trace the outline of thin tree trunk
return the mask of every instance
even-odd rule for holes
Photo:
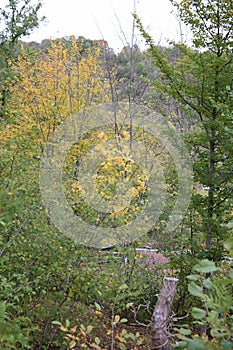
[[[176,291],[176,287],[178,282],[178,278],[173,278],[165,277],[163,281],[163,287],[158,297],[157,303],[154,310],[152,317],[151,324],[151,333],[152,345],[151,349],[155,349],[166,350],[173,349],[170,344],[170,340],[168,328],[169,324],[169,317],[174,296]]]

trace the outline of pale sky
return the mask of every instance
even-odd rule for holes
[[[133,18],[131,14],[133,11],[134,0],[43,0],[43,6],[40,13],[47,17],[47,24],[41,24],[39,30],[37,28],[31,36],[23,39],[40,42],[42,39],[50,38],[54,39],[60,37],[73,35],[78,36],[83,36],[90,39],[105,39],[112,48],[117,52],[126,44],[126,41],[131,42],[131,38]],[[167,38],[174,39],[179,37],[179,25],[174,13],[172,13],[173,8],[168,0],[136,0],[136,11],[142,20],[145,27],[153,37],[156,43],[160,42],[164,44]],[[137,32],[137,42],[143,49],[143,40]]]

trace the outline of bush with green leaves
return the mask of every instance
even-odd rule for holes
[[[233,346],[233,341],[232,337],[233,331],[233,271],[228,262],[221,267],[217,267],[215,263],[205,258],[193,267],[194,274],[188,276],[189,283],[188,286],[189,293],[194,297],[197,302],[191,313],[193,320],[194,328],[187,325],[184,325],[178,329],[178,337],[183,341],[175,348],[180,349],[199,350],[203,349],[230,350]],[[199,328],[201,330],[200,334],[195,334],[195,329]]]
[[[29,339],[28,334],[28,330],[26,327],[27,320],[23,318],[19,317],[14,317],[14,313],[16,308],[14,304],[10,304],[6,299],[7,292],[11,292],[12,287],[12,283],[8,282],[3,276],[1,276],[0,291],[0,298],[5,301],[0,301],[0,349],[29,349],[28,342]]]

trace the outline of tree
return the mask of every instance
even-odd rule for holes
[[[10,134],[6,133],[5,136],[12,137],[12,131],[15,130],[15,135],[22,127],[27,134],[32,139],[36,146],[38,143],[43,150],[43,145],[47,140],[58,124],[64,120],[70,115],[77,113],[82,109],[93,104],[108,101],[108,86],[104,77],[104,73],[98,60],[100,49],[96,48],[91,50],[83,56],[75,38],[72,36],[68,45],[61,40],[51,41],[46,53],[42,52],[28,52],[22,47],[21,54],[18,56],[17,61],[12,68],[18,77],[13,87],[8,87],[11,93],[11,97],[6,105],[6,111],[12,121]]]
[[[0,116],[4,116],[4,110],[7,97],[9,92],[8,88],[10,80],[13,85],[14,76],[11,69],[13,61],[16,59],[17,53],[17,44],[21,38],[29,34],[39,25],[40,21],[44,19],[44,17],[40,18],[38,13],[42,5],[40,1],[36,4],[32,4],[32,0],[8,0],[4,8],[0,8],[0,19],[1,23],[0,40],[0,112]]]
[[[17,78],[13,86],[9,86],[10,95],[5,107],[7,119],[1,122],[1,133],[2,165],[0,169],[2,179],[1,186],[3,194],[1,198],[4,208],[0,208],[0,216],[4,224],[9,225],[9,233],[11,229],[11,225],[17,212],[19,221],[23,220],[22,209],[26,207],[31,211],[39,201],[39,191],[37,179],[41,152],[48,139],[57,126],[68,117],[91,105],[109,101],[108,86],[105,79],[103,70],[98,60],[100,49],[96,48],[82,56],[76,40],[72,36],[69,47],[62,41],[51,42],[51,46],[47,49],[47,53],[43,52],[27,52],[22,48],[16,62],[12,66],[12,70]],[[30,191],[24,191],[27,180]],[[16,200],[17,196],[21,200]]]
[[[160,69],[161,81],[155,83],[156,87],[178,101],[181,108],[195,120],[196,124],[191,133],[186,138],[193,155],[195,182],[205,188],[204,193],[194,193],[192,205],[193,209],[192,213],[198,213],[199,222],[191,233],[203,231],[205,238],[205,249],[208,257],[217,259],[216,251],[227,229],[225,224],[230,220],[232,208],[232,158],[233,150],[231,141],[233,132],[232,127],[232,109],[233,105],[232,94],[232,78],[231,74],[233,67],[232,41],[233,35],[233,2],[229,0],[216,0],[212,1],[202,0],[184,0],[180,2],[173,0],[169,0],[177,8],[179,17],[188,27],[191,31],[191,47],[181,43],[174,45],[181,55],[175,62],[170,62],[154,43],[152,38],[145,30],[139,18],[135,15],[138,26],[149,47],[155,65]]]
[[[128,46],[124,47],[120,53],[116,57],[116,84],[118,95],[119,100],[135,102],[139,103],[143,101],[145,104],[150,86],[150,81],[156,77],[156,71],[151,58],[146,55],[146,52],[141,52],[136,45],[132,48]]]
[[[72,37],[67,45],[63,40],[52,41],[46,51],[28,51],[22,46],[19,54],[11,67],[15,77],[14,85],[9,85],[9,95],[5,107],[6,118],[0,123],[1,152],[0,219],[0,298],[6,306],[6,312],[0,308],[0,323],[4,324],[0,330],[1,346],[8,348],[13,346],[18,347],[28,340],[27,320],[25,316],[32,299],[43,298],[40,287],[36,287],[38,277],[47,269],[51,271],[54,267],[54,274],[59,278],[48,279],[61,286],[64,292],[60,292],[60,287],[50,286],[52,299],[46,295],[47,307],[43,310],[49,310],[49,305],[54,302],[60,309],[65,300],[69,299],[68,284],[77,285],[66,273],[60,272],[66,270],[72,259],[77,262],[77,255],[72,253],[66,260],[63,254],[55,258],[56,252],[60,249],[64,250],[65,254],[72,249],[78,252],[86,258],[85,248],[79,247],[58,232],[48,219],[46,213],[41,204],[38,177],[39,163],[41,150],[52,132],[67,117],[90,105],[108,101],[108,86],[104,78],[104,73],[99,60],[99,48],[86,49],[84,56],[79,53],[82,49],[76,39]],[[51,326],[45,337],[35,333],[36,340],[31,340],[31,348],[41,347],[43,342],[48,345],[50,341],[48,335],[52,331]],[[39,321],[41,315],[36,308],[34,314],[30,311],[28,320],[32,316],[30,324],[40,322],[39,331],[43,333],[44,324]],[[14,291],[14,296],[19,293],[19,299],[11,300],[12,291],[16,283],[20,288]],[[37,257],[42,260],[45,268],[37,270]],[[67,309],[75,305],[76,292],[72,292],[73,298]],[[27,289],[26,278],[30,279],[32,288]],[[93,279],[87,276],[92,282],[94,294],[97,289]],[[59,273],[58,261],[61,257],[62,266]],[[21,265],[20,258],[16,262],[13,257],[20,257],[25,265]],[[90,301],[90,289],[86,294]],[[47,323],[51,316],[45,316]],[[62,341],[57,340],[59,348]],[[51,245],[55,250],[51,254]],[[22,292],[21,285],[26,287]],[[81,291],[80,296],[85,295]],[[27,304],[26,309],[22,306]],[[44,245],[48,247],[47,252]],[[87,283],[78,282],[83,285]],[[53,237],[51,242],[51,232]],[[5,269],[6,264],[9,269]],[[7,328],[8,332],[3,330]]]

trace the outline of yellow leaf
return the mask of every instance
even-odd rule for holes
[[[96,309],[95,314],[100,315],[101,315],[103,314],[99,311],[97,310]]]
[[[72,340],[69,345],[69,348],[72,349],[76,346],[76,344],[75,340]]]
[[[105,141],[108,139],[105,133],[103,132],[102,132],[98,134],[97,137],[102,140]]]
[[[93,327],[94,326],[89,325],[88,327],[87,325],[87,332],[86,333],[88,334],[92,331]]]
[[[114,319],[114,322],[117,323],[120,321],[120,316],[118,315],[116,315]]]
[[[121,133],[123,133],[124,137],[126,140],[130,139],[130,134],[126,131],[125,130]]]
[[[60,328],[60,330],[64,332],[68,332],[69,330],[65,327],[61,325]]]
[[[71,329],[70,330],[71,333],[75,333],[77,329],[77,326],[75,326]]]

